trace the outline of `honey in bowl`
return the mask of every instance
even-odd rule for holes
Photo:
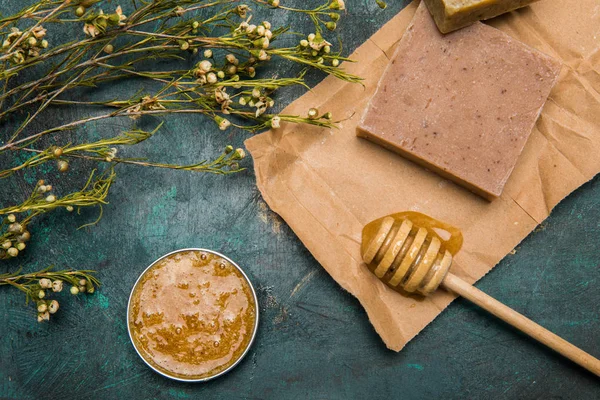
[[[155,262],[140,276],[131,293],[128,308],[128,327],[131,339],[138,353],[146,363],[158,372],[171,378],[188,381],[204,381],[220,375],[237,364],[246,353],[252,342],[257,328],[258,314],[256,295],[247,277],[231,260],[217,253],[199,249],[187,249],[168,254]]]

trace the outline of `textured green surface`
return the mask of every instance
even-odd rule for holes
[[[105,286],[94,295],[64,302],[54,322],[37,325],[33,309],[24,305],[22,295],[13,290],[0,287],[0,398],[31,399],[254,398],[258,399],[441,398],[600,398],[598,379],[462,300],[455,302],[399,354],[386,350],[357,301],[338,287],[283,222],[268,210],[256,188],[252,171],[229,177],[203,176],[180,172],[121,168],[103,219],[97,227],[76,231],[76,227],[96,216],[90,211],[81,216],[59,212],[38,222],[32,230],[37,239],[21,260],[28,270],[52,263],[65,267],[97,269]],[[257,288],[262,314],[257,341],[247,357],[232,373],[206,384],[185,384],[167,380],[152,372],[137,356],[127,337],[125,314],[129,291],[142,270],[161,254],[183,247],[207,247],[233,257],[247,272]],[[600,355],[598,304],[600,300],[600,180],[596,179],[565,200],[542,226],[478,284],[480,288],[595,355]],[[152,159],[187,161],[216,153],[225,143],[241,144],[246,135],[240,132],[221,133],[199,117],[169,118],[164,131],[145,146]],[[380,11],[372,0],[347,1],[349,11],[338,32],[350,52],[402,8],[404,3],[391,1],[387,11]],[[10,180],[0,181],[0,205],[24,197],[29,188]],[[90,127],[78,133],[95,137],[112,134],[120,127],[113,124]],[[82,110],[58,109],[47,124],[84,114]],[[48,176],[59,189],[68,181],[79,182],[83,177],[73,171],[61,184],[50,167]],[[0,0],[2,13],[21,5],[21,0]],[[295,89],[280,97],[281,104],[289,103],[303,92]],[[273,23],[296,22],[297,16],[281,14]],[[109,91],[127,90],[127,84],[108,87]],[[0,272],[16,267],[15,263],[0,265]],[[42,176],[27,176],[30,183]],[[321,77],[311,76],[313,84]]]

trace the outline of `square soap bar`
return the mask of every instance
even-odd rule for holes
[[[513,10],[529,5],[538,0],[424,0],[438,27],[442,33],[447,33],[469,25],[477,21],[489,19]]]
[[[357,135],[381,145],[404,156],[490,200],[500,196],[560,71],[560,64],[555,60],[527,46],[496,29],[478,22],[470,27],[445,35],[440,33],[422,2],[387,68],[358,126]]]

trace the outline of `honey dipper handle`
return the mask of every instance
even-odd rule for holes
[[[465,298],[533,338],[598,376],[600,377],[600,361],[596,358],[551,332],[514,310],[476,288],[455,275],[448,273],[442,283],[445,288]]]

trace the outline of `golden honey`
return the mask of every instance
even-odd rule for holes
[[[366,225],[363,230],[361,252],[363,259],[373,273],[386,284],[395,289],[400,289],[409,293],[417,292],[424,295],[428,295],[438,287],[446,275],[452,263],[453,257],[460,249],[463,241],[461,231],[449,225],[417,212],[403,212],[380,218]],[[438,231],[450,235],[446,240],[441,237]]]
[[[233,263],[217,254],[198,250],[186,250],[169,255],[154,264],[141,276],[133,290],[129,304],[128,321],[132,341],[141,357],[156,370],[168,376],[185,380],[203,380],[219,374],[235,364],[245,353],[252,341],[256,327],[257,307],[255,295],[245,276]]]

